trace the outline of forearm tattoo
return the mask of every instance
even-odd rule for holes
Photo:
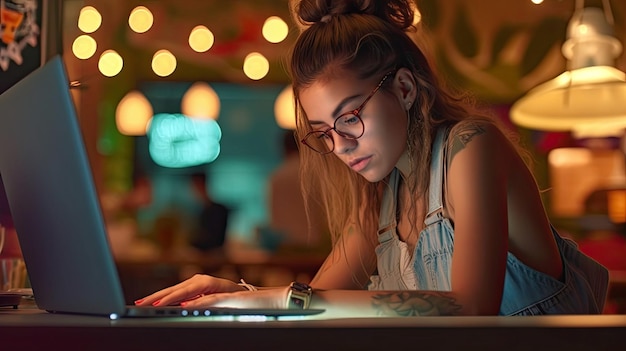
[[[458,315],[462,307],[456,303],[455,299],[445,292],[431,292],[409,291],[402,292],[387,292],[372,296],[372,307],[376,310],[379,315],[390,316],[400,316],[404,317],[415,316],[443,316]]]

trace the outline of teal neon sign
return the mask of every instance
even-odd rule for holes
[[[168,114],[162,113],[154,115],[149,125],[147,133],[149,141],[149,153],[154,162],[161,166],[171,168],[179,168],[195,166],[212,162],[220,155],[220,142],[222,134],[219,124],[215,120],[207,119],[190,118],[182,114]]]

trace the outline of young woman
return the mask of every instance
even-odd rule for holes
[[[309,286],[298,282],[290,287],[260,289],[201,274],[138,301],[138,305],[230,306],[286,308],[325,308],[328,315],[359,316],[584,314],[602,312],[608,281],[608,270],[578,251],[574,243],[560,237],[548,220],[535,179],[528,167],[523,152],[494,121],[474,108],[464,96],[456,96],[439,82],[421,50],[407,33],[412,27],[414,4],[409,0],[349,0],[339,1],[303,0],[291,6],[296,18],[304,26],[292,52],[290,65],[297,108],[297,136],[303,141],[300,149],[304,196],[311,201],[323,201],[331,233],[335,233],[333,250]]]

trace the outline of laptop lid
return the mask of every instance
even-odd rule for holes
[[[56,56],[0,95],[0,169],[16,230],[37,304],[42,309],[52,311],[108,315],[112,313],[122,314],[126,306],[116,267],[110,251],[99,203],[70,92],[65,67],[60,56]]]
[[[56,56],[0,95],[0,169],[16,230],[36,302],[39,308],[52,312],[102,315],[114,318],[125,316],[149,317],[154,316],[189,316],[228,315],[237,316],[260,315],[273,317],[318,314],[321,310],[211,308],[198,310],[169,307],[163,308],[132,308],[126,305],[115,262],[111,253],[99,201],[69,88],[69,81],[61,56]]]

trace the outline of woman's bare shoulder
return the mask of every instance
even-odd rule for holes
[[[510,149],[510,145],[501,128],[497,126],[494,122],[488,120],[478,119],[472,119],[459,122],[452,127],[449,132],[447,142],[447,161],[449,165],[458,153],[466,149],[471,145],[476,145],[479,152],[483,150],[491,151],[496,150],[503,150]]]

